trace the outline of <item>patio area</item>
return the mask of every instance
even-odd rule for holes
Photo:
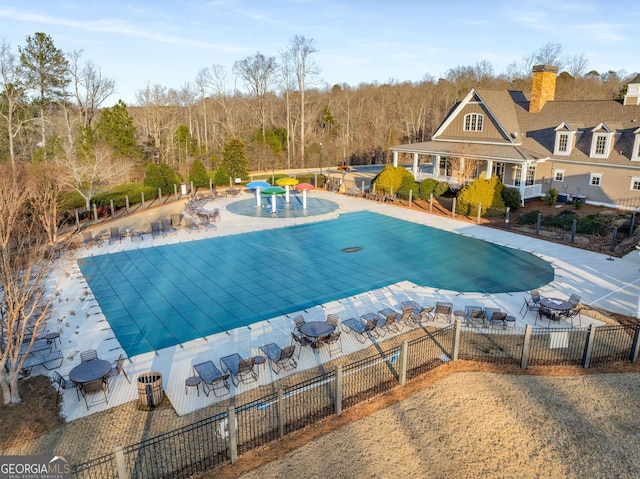
[[[535,313],[529,312],[524,318],[519,315],[526,292],[492,294],[466,293],[423,287],[405,280],[381,288],[342,298],[239,328],[132,357],[125,365],[126,372],[132,380],[131,384],[121,375],[112,379],[108,402],[100,402],[87,409],[83,401],[79,401],[73,389],[64,391],[63,412],[68,421],[138,399],[136,379],[139,375],[152,371],[161,373],[165,392],[177,414],[184,415],[209,405],[219,399],[194,388],[185,388],[185,380],[193,374],[192,365],[210,360],[219,367],[221,357],[238,352],[242,357],[261,356],[260,346],[273,342],[282,347],[291,344],[291,332],[295,327],[293,318],[299,314],[309,321],[325,321],[328,314],[335,314],[342,320],[389,308],[399,312],[402,301],[416,301],[419,305],[434,306],[437,301],[451,302],[454,310],[462,310],[469,304],[502,309],[516,318],[515,330],[535,322]],[[634,316],[638,295],[638,269],[640,262],[637,253],[611,262],[604,256],[502,231],[473,225],[392,206],[315,190],[312,195],[322,196],[338,203],[339,209],[319,218],[328,219],[345,212],[369,210],[457,233],[532,252],[555,267],[555,280],[539,289],[544,296],[566,298],[573,293],[582,295],[582,303]],[[56,298],[48,329],[61,331],[60,343],[65,359],[58,371],[65,376],[78,363],[81,350],[96,349],[100,358],[114,362],[123,351],[79,269],[76,258],[86,255],[106,254],[133,248],[146,248],[174,242],[182,242],[219,235],[229,235],[319,220],[318,216],[311,218],[249,218],[234,214],[223,208],[234,199],[228,198],[214,203],[223,212],[217,230],[190,233],[183,230],[174,235],[152,239],[148,234],[140,241],[123,241],[66,254],[60,261],[59,268],[51,277],[51,288]],[[258,381],[231,387],[231,395],[269,384],[285,376],[316,367],[340,356],[330,357],[325,347],[316,353],[307,348],[301,354],[296,369],[275,375],[267,363],[257,366]],[[351,334],[342,333],[342,355],[348,355],[371,345],[369,340],[364,346]],[[603,323],[582,314],[582,326]],[[549,327],[570,327],[570,323],[561,321]],[[148,230],[145,220],[141,217],[139,228]],[[381,341],[398,335],[389,333]],[[548,327],[545,321],[535,327]],[[441,322],[426,325],[446,326]]]

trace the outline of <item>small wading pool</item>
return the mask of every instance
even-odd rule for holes
[[[198,338],[225,331],[406,280],[424,286],[463,292],[499,293],[529,290],[551,282],[555,276],[551,265],[533,254],[371,212],[346,213],[335,219],[307,224],[84,258],[79,261],[80,267],[118,340],[129,356],[168,347]]]

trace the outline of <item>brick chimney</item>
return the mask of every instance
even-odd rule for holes
[[[558,70],[558,67],[547,65],[538,65],[533,67],[533,80],[531,96],[529,108],[529,113],[539,113],[547,101],[553,101],[555,94],[556,78]]]

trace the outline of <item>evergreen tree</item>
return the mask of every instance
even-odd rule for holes
[[[226,143],[223,153],[223,160],[221,166],[218,170],[224,169],[230,178],[240,178],[248,176],[248,161],[245,150],[245,144],[239,139],[233,138]]]
[[[205,167],[201,160],[195,160],[192,165],[190,171],[189,177],[189,181],[193,182],[195,187],[209,187],[209,177]]]
[[[140,151],[138,147],[135,135],[135,129],[132,118],[128,112],[126,104],[120,99],[118,103],[111,108],[107,108],[102,111],[100,118],[96,124],[96,133],[98,139],[113,149],[118,156],[131,158],[140,156]]]

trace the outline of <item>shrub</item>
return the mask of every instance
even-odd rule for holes
[[[504,187],[502,190],[502,196],[505,206],[510,208],[512,211],[516,211],[521,205],[521,197],[520,192],[517,188]]]
[[[411,192],[411,198],[414,200],[418,198],[420,194],[419,189],[420,185],[411,178],[405,177],[400,187],[397,192],[397,196],[402,199],[408,200]]]
[[[172,193],[174,189],[174,185],[178,185],[182,183],[182,179],[166,162],[159,165],[151,164],[148,165],[146,175],[144,181],[144,186],[153,187],[156,191],[159,187],[163,193],[168,194]]]
[[[113,188],[109,191],[94,196],[92,203],[94,203],[98,206],[102,206],[106,207],[110,206],[110,201],[113,200],[115,208],[122,208],[126,207],[126,197],[128,196],[130,205],[136,204],[141,202],[141,193],[144,193],[145,201],[153,199],[157,197],[157,188],[150,186],[145,186],[140,183],[134,183],[132,184],[120,185]]]
[[[386,165],[384,169],[380,171],[372,181],[376,191],[380,193],[386,193],[397,192],[402,185],[405,178],[409,178],[414,181],[413,175],[404,167],[395,167],[391,165]]]
[[[433,194],[435,189],[438,185],[438,181],[432,178],[428,178],[419,183],[419,198],[424,200],[428,200],[431,194]]]
[[[437,184],[433,191],[433,195],[437,197],[437,196],[441,196],[445,194],[449,189],[449,184],[443,181]]]
[[[570,230],[572,227],[573,220],[577,218],[574,212],[566,210],[559,214],[543,218],[542,223],[543,226],[560,228],[566,230]]]
[[[528,225],[537,223],[538,216],[541,212],[538,210],[534,210],[529,212],[521,214],[517,217],[516,222],[517,224]]]
[[[195,160],[192,165],[190,170],[189,177],[189,181],[194,183],[194,187],[209,187],[209,176],[205,167],[201,160]]]
[[[545,201],[547,205],[552,205],[556,203],[558,198],[558,192],[555,188],[551,188],[545,196]]]
[[[609,222],[604,218],[600,216],[596,215],[589,215],[579,221],[576,228],[576,232],[580,234],[589,234],[601,236],[606,236],[608,231],[609,226]]]
[[[478,177],[470,183],[463,187],[457,198],[456,207],[456,212],[465,215],[477,215],[478,211],[478,204],[480,204],[481,211],[480,214],[484,217],[488,208],[497,209],[504,211],[505,207],[501,192],[502,194],[503,185],[497,176],[493,176],[489,179]]]

